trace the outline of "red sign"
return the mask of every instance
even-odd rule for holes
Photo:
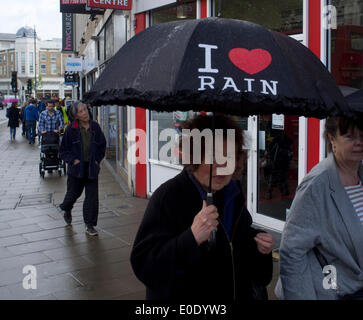
[[[127,10],[131,10],[132,8],[132,0],[88,0],[88,6],[90,7],[94,7],[112,9]]]

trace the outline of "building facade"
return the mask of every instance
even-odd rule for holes
[[[253,217],[255,223],[280,231],[283,229],[285,220],[297,186],[302,179],[311,168],[326,157],[326,149],[323,137],[324,120],[292,116],[270,115],[236,118],[244,130],[249,142],[245,147],[247,154],[244,171],[240,178],[246,195],[247,206]],[[363,88],[363,0],[285,0],[281,1],[247,0],[229,0],[222,2],[222,17],[245,20],[257,23],[273,30],[287,34],[302,43],[318,56],[331,72],[338,84],[346,87]],[[179,173],[183,168],[171,157],[160,159],[159,152],[165,142],[152,140],[164,128],[177,128],[179,121],[184,121],[194,114],[190,112],[159,113],[130,106],[102,106],[97,109],[97,116],[107,136],[109,151],[107,157],[116,174],[123,178],[134,195],[141,197],[150,196],[160,184]],[[96,20],[86,19],[84,15],[76,21],[79,37],[79,52],[89,68],[82,73],[80,82],[81,94],[89,90],[110,59],[124,43],[137,33],[153,25],[180,19],[199,19],[217,15],[219,1],[209,0],[134,0],[132,11],[106,10],[105,14],[97,16]],[[275,187],[271,189],[271,173],[266,166],[266,158],[277,135],[283,135],[290,141],[289,158],[289,165],[286,169],[287,186],[283,190]],[[147,138],[143,151],[147,158],[147,163],[132,165],[127,161],[128,142],[127,133],[134,128],[145,130]],[[153,120],[158,122],[157,127],[151,125]],[[130,154],[131,159],[137,155]]]
[[[65,59],[70,55],[61,53],[61,39],[55,39],[43,41],[34,35],[34,29],[27,27],[23,27],[18,30],[16,34],[0,34],[0,90],[3,95],[14,95],[11,86],[11,79],[12,71],[17,71],[18,89],[17,96],[24,100],[27,96],[35,96],[35,78],[37,83],[36,90],[36,94],[38,98],[43,97],[58,97],[63,98],[67,97],[72,97],[72,87],[64,86],[64,71]],[[27,83],[28,79],[32,80],[33,91],[29,94],[27,90]]]

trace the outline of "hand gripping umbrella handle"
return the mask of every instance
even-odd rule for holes
[[[209,250],[215,248],[216,244],[216,230],[212,230],[208,239],[208,246]],[[212,193],[207,193],[207,206],[213,204],[213,200]]]

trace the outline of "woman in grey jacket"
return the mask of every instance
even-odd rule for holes
[[[282,237],[280,248],[280,276],[284,299],[324,300],[337,299],[363,299],[363,168],[362,164],[363,154],[363,122],[350,120],[338,117],[334,117],[326,120],[325,136],[330,153],[328,157],[315,166],[299,185],[286,222]],[[328,273],[324,275],[323,269]]]

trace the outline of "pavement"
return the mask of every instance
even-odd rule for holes
[[[96,237],[86,236],[82,215],[82,206],[84,195],[77,201],[72,212],[73,218],[72,226],[66,226],[62,216],[55,206],[62,202],[66,189],[66,177],[57,173],[46,173],[44,179],[40,177],[38,168],[40,151],[38,143],[30,146],[21,135],[21,129],[17,131],[16,140],[10,142],[5,110],[0,110],[0,274],[0,300],[89,300],[141,300],[145,298],[145,288],[133,274],[129,259],[132,245],[140,222],[149,200],[133,197],[127,193],[114,178],[107,165],[103,162],[99,179],[99,195],[100,209],[97,229],[100,234]],[[278,254],[274,253],[274,278],[268,288],[270,299],[275,299],[273,288],[278,275]],[[27,266],[36,270],[36,288],[25,289],[29,283],[29,271],[23,268]]]

